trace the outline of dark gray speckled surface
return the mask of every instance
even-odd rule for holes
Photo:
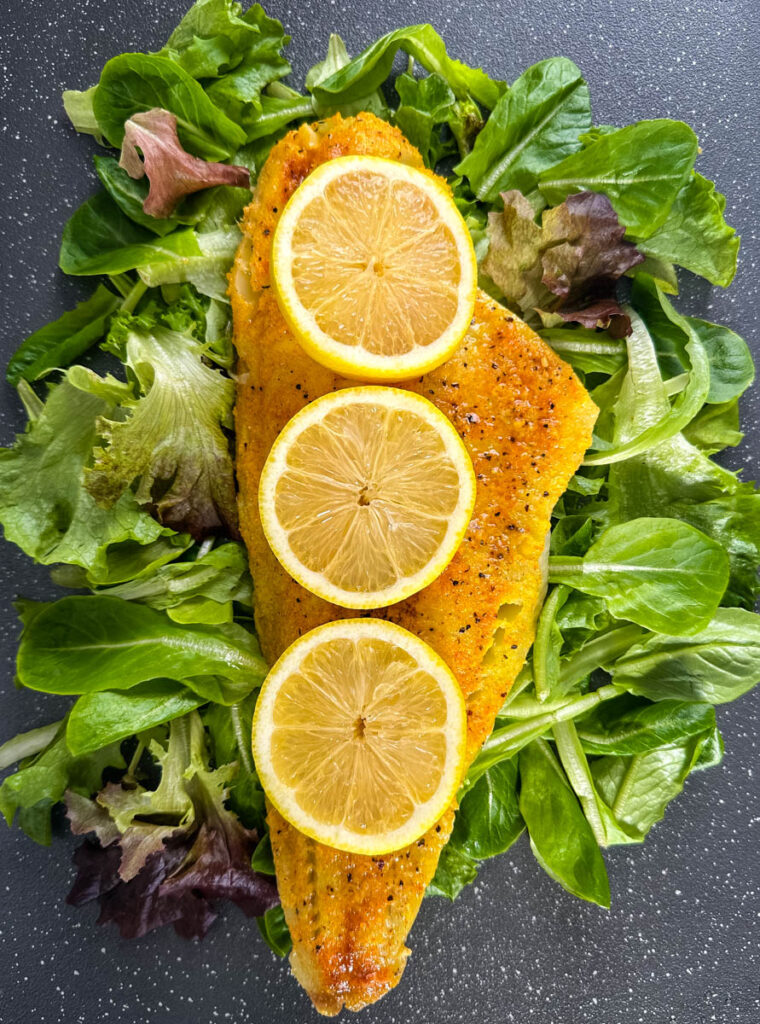
[[[728,750],[723,768],[696,775],[644,847],[613,850],[608,857],[614,903],[609,913],[581,904],[553,885],[535,864],[526,842],[483,868],[479,881],[453,905],[427,900],[410,939],[414,952],[400,988],[361,1017],[365,1024],[667,1024],[760,1024],[760,793],[757,776],[760,693],[719,711]],[[641,117],[680,116],[696,128],[704,151],[698,167],[727,193],[729,219],[744,235],[740,273],[727,294],[694,280],[685,282],[681,307],[738,328],[759,353],[757,210],[760,184],[757,150],[757,70],[760,57],[759,0],[459,0],[269,1],[268,10],[284,20],[294,37],[290,56],[300,73],[324,52],[330,29],[342,32],[352,53],[391,27],[430,19],[445,36],[453,54],[509,80],[536,59],[563,53],[579,62],[591,84],[596,121],[624,124]],[[95,912],[67,908],[63,899],[72,879],[71,840],[62,836],[47,850],[2,827],[0,834],[0,1021],[4,1024],[205,1024],[209,1022],[298,1024],[315,1019],[303,994],[262,944],[255,927],[234,909],[224,915],[203,944],[188,944],[167,930],[133,943],[95,925]],[[106,58],[124,50],[158,48],[184,8],[182,0],[5,1],[0,19],[2,206],[2,361],[26,333],[73,303],[85,290],[56,271],[57,244],[65,217],[94,189],[90,139],[75,137],[64,119],[59,96],[64,87],[87,87]],[[54,699],[12,689],[12,661],[16,634],[11,601],[16,592],[42,597],[48,575],[4,545],[0,574],[3,689],[0,740],[55,717]],[[760,404],[757,390],[742,406],[748,440],[731,462],[750,473],[760,445]],[[22,422],[14,394],[2,387],[2,443]]]

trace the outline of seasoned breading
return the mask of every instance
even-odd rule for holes
[[[400,624],[428,642],[452,668],[467,700],[469,760],[493,728],[494,717],[525,659],[532,640],[545,585],[541,564],[552,510],[588,447],[597,410],[574,374],[530,328],[483,293],[479,294],[470,331],[455,356],[436,370],[402,386],[430,398],[456,426],[470,453],[479,483],[475,509],[466,537],[443,575],[418,594],[376,614]],[[357,383],[339,378],[309,358],[289,333],[269,285],[269,249],[272,233],[284,203],[310,170],[329,158],[352,153],[372,153],[422,167],[420,155],[395,128],[369,114],[299,127],[275,146],[263,170],[244,221],[244,235],[230,283],[238,355],[236,420],[240,518],[253,572],[256,625],[265,657],[272,663],[293,640],[319,624],[356,613],[330,605],[304,590],[282,569],[267,545],[258,517],[257,491],[260,472],[274,439],[290,417],[310,401],[331,390]],[[298,833],[271,807],[269,819],[279,892],[293,940],[292,969],[320,1012],[334,1015],[344,1006],[355,1011],[379,998],[399,981],[409,951],[404,943],[453,822],[453,808],[416,844],[385,857],[364,857],[333,850]]]

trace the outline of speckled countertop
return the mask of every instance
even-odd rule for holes
[[[550,882],[537,866],[524,839],[508,854],[483,866],[478,882],[454,904],[426,900],[410,939],[414,953],[400,987],[362,1015],[363,1024],[708,1024],[760,1024],[760,790],[757,774],[760,693],[718,711],[728,749],[723,768],[695,775],[644,846],[613,849],[608,855],[613,901],[610,913],[580,903]],[[694,125],[704,151],[698,167],[728,195],[727,215],[744,237],[739,275],[727,294],[694,279],[684,282],[680,307],[739,329],[760,355],[757,214],[759,193],[757,89],[760,42],[760,0],[448,0],[292,0],[269,0],[266,9],[283,20],[295,39],[289,55],[300,73],[324,52],[330,30],[343,34],[352,53],[392,27],[430,19],[447,40],[451,53],[509,80],[537,59],[562,53],[577,61],[590,81],[596,121],[623,124],[643,117],[678,116]],[[260,940],[255,926],[232,907],[201,944],[185,942],[166,929],[133,943],[95,925],[95,909],[75,910],[63,902],[74,873],[69,862],[73,842],[62,833],[47,850],[0,825],[0,1023],[5,1024],[207,1024],[302,1024],[316,1019],[304,995]],[[183,0],[37,0],[31,4],[7,0],[0,15],[2,208],[0,228],[3,363],[24,335],[74,303],[87,288],[56,271],[60,226],[95,186],[90,166],[91,139],[75,137],[62,115],[61,89],[91,85],[105,60],[120,51],[159,48],[185,7]],[[0,740],[55,717],[55,699],[12,690],[12,661],[17,632],[11,601],[18,592],[38,597],[48,592],[47,574],[8,546],[2,546],[0,576],[3,689]],[[742,403],[747,442],[730,460],[750,476],[760,445],[760,389]],[[15,395],[3,385],[0,431],[6,444],[22,421]]]

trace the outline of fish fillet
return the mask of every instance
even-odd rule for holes
[[[437,580],[410,599],[374,613],[400,624],[428,642],[454,671],[467,702],[469,759],[473,758],[493,727],[494,718],[528,653],[545,587],[541,564],[552,509],[588,448],[597,411],[576,376],[530,328],[483,293],[479,294],[470,330],[457,353],[440,368],[403,386],[432,400],[458,429],[472,458],[478,481],[477,501],[468,532],[452,562]],[[308,358],[288,330],[270,288],[269,255],[272,233],[285,202],[309,172],[324,161],[342,155],[368,153],[423,167],[419,154],[397,129],[367,113],[302,126],[277,143],[263,168],[243,225],[244,235],[230,280],[238,358],[236,418],[240,519],[253,573],[256,626],[264,655],[271,664],[294,639],[321,623],[357,613],[331,605],[307,592],[284,571],[268,547],[258,518],[257,491],[261,469],[278,432],[304,405],[326,392],[352,384]],[[300,834],[270,806],[268,814],[279,892],[293,942],[291,969],[321,1013],[330,1015],[371,1004],[399,982],[409,951],[404,943],[453,824],[454,807],[417,843],[384,857],[359,856],[331,849]]]

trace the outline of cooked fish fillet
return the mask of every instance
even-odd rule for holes
[[[477,501],[468,532],[452,562],[437,580],[410,599],[374,613],[400,624],[428,642],[453,669],[468,703],[468,757],[472,759],[493,727],[494,718],[528,653],[545,587],[541,564],[552,509],[588,448],[597,411],[574,374],[530,328],[483,293],[479,294],[470,330],[458,352],[444,366],[403,386],[429,398],[451,419],[467,445],[478,479]],[[397,129],[367,113],[349,119],[335,118],[295,130],[275,146],[264,167],[243,224],[244,236],[230,282],[238,357],[236,418],[240,519],[253,573],[256,623],[264,655],[271,663],[299,636],[321,623],[357,613],[333,606],[307,592],[284,571],[268,547],[258,518],[257,491],[261,469],[278,432],[299,409],[322,394],[351,384],[308,358],[288,330],[270,288],[269,255],[272,233],[286,200],[314,167],[338,155],[370,153],[422,167],[421,157]],[[301,835],[270,806],[268,817],[280,896],[293,941],[291,968],[321,1013],[334,1015],[344,1007],[355,1011],[381,997],[399,981],[409,951],[404,944],[453,823],[453,807],[419,842],[385,857],[367,857],[336,851]]]

